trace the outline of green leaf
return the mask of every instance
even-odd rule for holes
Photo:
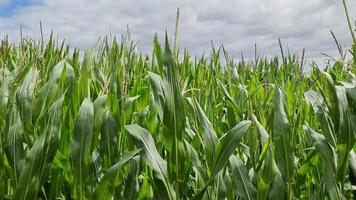
[[[164,100],[164,95],[162,85],[162,78],[158,75],[154,73],[150,72],[148,72],[148,74],[150,81],[152,89],[154,101],[154,106],[158,113],[158,115],[161,121],[163,122],[163,118]]]
[[[351,111],[350,111],[346,93],[346,88],[341,86],[335,86],[335,91],[337,95],[337,105],[339,113],[339,130],[337,136],[338,147],[337,145],[338,153],[338,161],[337,174],[339,180],[343,180],[347,173],[349,164],[348,162],[349,158],[349,154],[355,144],[355,136],[353,132],[353,126],[356,122],[352,118]]]
[[[58,100],[54,102],[48,110],[46,125],[43,129],[43,131],[38,140],[36,141],[27,154],[22,168],[20,177],[17,185],[15,194],[14,199],[30,199],[28,200],[36,199],[40,187],[43,183],[42,181],[48,179],[48,168],[51,164],[55,156],[58,147],[59,139],[60,128],[61,118],[61,108],[64,97],[63,94]]]
[[[139,156],[136,156],[134,159],[130,160],[129,167],[129,172],[127,180],[125,184],[124,197],[128,200],[134,200],[138,199],[138,194],[140,190],[139,177],[140,164],[140,160]]]
[[[104,113],[103,117],[103,121],[101,135],[100,139],[101,145],[101,156],[103,160],[103,166],[105,169],[111,166],[112,164],[117,162],[119,153],[118,136],[118,130],[115,119],[114,118],[109,110],[108,110]]]
[[[12,79],[12,77],[8,76],[5,80],[1,82],[0,93],[0,124],[3,122],[1,121],[6,119],[6,113],[7,105],[9,98],[9,86]]]
[[[154,54],[157,61],[158,69],[159,72],[162,72],[163,70],[163,59],[161,47],[158,41],[158,39],[157,34],[155,34],[153,43],[154,49]]]
[[[216,157],[211,175],[212,177],[219,173],[227,164],[229,160],[229,157],[234,153],[236,149],[243,137],[246,133],[252,122],[248,120],[244,120],[246,121],[242,121],[235,126],[222,136],[216,150]]]
[[[156,173],[158,178],[163,181],[163,183],[169,199],[174,199],[176,198],[175,193],[169,181],[167,167],[167,163],[160,155],[157,150],[153,139],[150,133],[145,129],[136,124],[131,124],[133,125],[126,125],[125,128],[138,142],[138,147],[140,148],[144,148],[144,150],[140,155],[148,166],[150,166]]]
[[[259,157],[256,169],[258,172],[258,199],[266,199],[268,196],[268,192],[271,191],[269,195],[272,199],[281,199],[285,198],[284,193],[279,191],[273,192],[275,188],[279,188],[283,187],[283,183],[281,174],[278,168],[274,159],[273,149],[273,145],[271,139],[262,124],[258,121],[256,116],[252,114],[252,118],[257,128],[260,135],[262,146],[262,151]]]
[[[331,119],[329,115],[329,110],[325,104],[324,101],[323,97],[318,93],[312,90],[310,90],[306,92],[305,91],[304,95],[306,99],[312,106],[315,113],[318,117],[321,125],[321,127],[326,138],[333,147],[336,147],[336,142],[335,137],[333,133],[333,125]]]
[[[233,106],[234,108],[238,108],[238,107],[235,101],[231,95],[229,93],[225,85],[219,80],[217,80],[217,81],[219,85],[222,90],[223,93],[229,101]]]
[[[33,130],[32,118],[34,99],[34,89],[38,74],[38,71],[34,69],[30,69],[32,70],[29,70],[24,79],[21,85],[18,89],[16,95],[16,102],[19,108],[20,117],[25,131],[31,133]]]
[[[243,163],[238,156],[233,155],[228,159],[230,160],[230,164],[232,168],[232,173],[233,181],[235,184],[236,191],[238,196],[243,199],[249,199],[247,200],[256,199],[257,197],[257,192],[248,175],[248,172],[246,167]]]
[[[216,134],[213,128],[211,123],[200,106],[196,99],[192,98],[188,98],[188,100],[191,105],[194,109],[197,114],[199,121],[199,130],[200,136],[203,142],[204,147],[206,154],[206,158],[208,161],[210,168],[211,166],[212,168],[215,157],[215,152],[218,141],[217,135]]]
[[[23,139],[22,141],[23,133],[23,128],[20,120],[18,118],[18,121],[12,126],[10,128],[7,134],[7,142],[5,145],[5,149],[8,161],[13,170],[15,181],[17,185],[20,176],[23,162],[24,162],[25,154],[23,146]]]
[[[205,186],[194,196],[194,199],[201,199],[203,196],[207,188],[213,181],[216,175],[226,166],[229,161],[230,156],[231,156],[236,149],[241,140],[246,133],[252,122],[248,120],[244,120],[246,121],[242,121],[235,126],[226,133],[224,135],[220,140],[221,140],[218,145],[216,151],[216,158],[214,162],[214,166],[212,170],[212,172],[209,179],[205,182]]]
[[[278,167],[282,174],[285,185],[287,188],[289,198],[292,198],[292,189],[294,169],[294,156],[293,154],[294,150],[293,139],[293,135],[291,131],[289,122],[285,107],[286,105],[284,100],[284,96],[282,90],[277,86],[275,86],[274,102],[273,125],[273,135],[272,140],[275,145],[275,159]]]
[[[328,193],[331,199],[342,199],[344,198],[341,192],[338,187],[335,177],[336,171],[336,160],[334,151],[330,145],[328,143],[324,135],[318,133],[311,129],[309,125],[307,123],[304,127],[305,132],[309,134],[315,145],[317,150],[320,154],[325,162],[324,167],[323,175],[323,179],[325,179],[327,190]]]
[[[85,99],[79,109],[78,115],[75,122],[74,134],[73,135],[73,140],[70,147],[70,155],[71,165],[74,176],[74,181],[73,188],[74,192],[73,194],[76,199],[88,199],[91,193],[92,189],[92,185],[91,170],[91,154],[90,150],[92,138],[94,119],[94,110],[92,102],[88,99]]]
[[[104,115],[107,111],[108,109],[106,105],[107,97],[107,95],[102,95],[104,96],[99,96],[94,102],[93,104],[94,108],[94,117],[93,134],[91,147],[91,151],[93,151],[95,149],[99,139],[99,136],[101,132],[103,124]]]
[[[163,87],[165,105],[163,115],[163,123],[172,131],[171,135],[172,135],[171,140],[181,141],[185,125],[185,114],[184,103],[183,99],[179,85],[179,82],[177,78],[177,67],[174,61],[173,55],[171,51],[169,45],[168,38],[166,35],[166,39],[163,60],[164,71],[162,89]]]
[[[118,186],[114,184],[119,171],[122,167],[125,164],[140,152],[143,149],[139,149],[130,152],[122,156],[120,160],[114,165],[109,168],[105,173],[103,177],[96,188],[93,194],[91,199],[96,200],[96,199],[100,199],[107,200],[112,199],[116,187]]]

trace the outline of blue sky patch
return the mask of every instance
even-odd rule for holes
[[[9,17],[13,15],[19,8],[31,5],[32,4],[34,4],[34,1],[32,0],[10,0],[10,3],[9,3],[5,5],[0,5],[0,17]]]

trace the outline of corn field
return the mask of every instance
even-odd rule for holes
[[[72,51],[68,45],[55,41],[52,36],[46,44],[26,38],[17,43],[1,40],[0,52],[0,198],[17,200],[52,199],[236,199],[354,199],[356,188],[356,43],[346,52],[338,45],[339,58],[322,66],[313,65],[307,73],[303,56],[289,55],[270,59],[257,57],[253,60],[242,60],[237,62],[230,58],[223,48],[212,48],[210,56],[193,57],[187,52],[179,52],[178,48],[171,48],[167,34],[163,43],[159,42],[158,36],[154,38],[152,55],[145,55],[138,52],[133,41],[104,39],[86,52],[82,59],[79,50]],[[351,55],[350,59],[344,58],[347,52]]]

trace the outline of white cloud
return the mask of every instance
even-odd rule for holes
[[[108,35],[110,31],[119,36],[126,33],[126,25],[129,24],[133,39],[140,41],[140,48],[144,51],[151,51],[153,35],[157,32],[162,40],[166,29],[173,35],[175,23],[176,9],[179,5],[181,13],[180,29],[179,33],[180,47],[186,47],[193,53],[200,54],[204,51],[209,51],[212,41],[217,45],[222,43],[234,57],[239,57],[242,50],[247,57],[252,56],[254,43],[257,43],[259,53],[263,55],[274,55],[279,53],[277,39],[281,38],[284,44],[289,47],[291,52],[301,51],[304,46],[307,50],[307,57],[320,56],[321,51],[332,54],[336,53],[336,49],[329,31],[332,29],[342,44],[347,45],[351,44],[350,35],[348,31],[341,1],[329,0],[226,0],[222,1],[216,0],[197,1],[183,0],[166,1],[152,0],[123,0],[119,1],[109,0],[81,0],[77,1],[67,0],[45,0],[40,3],[18,9],[13,16],[6,18],[0,18],[0,37],[7,33],[11,39],[19,38],[19,25],[23,26],[24,33],[31,36],[39,37],[39,22],[42,21],[46,36],[52,30],[61,38],[66,38],[68,43],[82,49],[88,48],[96,41],[99,36]],[[349,1],[351,19],[356,19],[356,7],[356,1]]]

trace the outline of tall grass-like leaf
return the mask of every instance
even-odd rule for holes
[[[163,58],[164,72],[163,81],[164,79],[163,89],[165,97],[164,123],[168,127],[173,131],[173,139],[181,141],[184,128],[185,124],[184,103],[181,93],[177,76],[177,67],[174,61],[173,55],[169,46],[168,38],[166,35],[166,38]]]
[[[33,122],[36,126],[38,122],[45,113],[46,109],[60,94],[59,94],[61,87],[63,84],[60,83],[63,78],[63,82],[69,82],[73,80],[74,78],[74,73],[72,67],[67,62],[66,64],[66,60],[63,60],[54,66],[50,74],[49,80],[43,85],[36,96],[36,97],[34,101],[33,118]]]
[[[356,79],[353,79],[352,81],[352,85],[350,86],[345,86],[346,92],[347,97],[350,111],[350,121],[352,128],[354,136],[356,137]],[[356,49],[356,45],[354,45],[355,50]]]
[[[6,137],[5,132],[6,130],[7,106],[9,98],[9,86],[12,79],[12,78],[11,74],[9,76],[5,78],[5,80],[0,81],[1,82],[0,91],[0,138],[4,138]],[[5,154],[4,150],[6,145],[6,141],[4,139],[0,139],[0,191],[0,198],[4,198],[5,192],[6,173],[5,168]]]
[[[103,121],[101,135],[100,139],[101,145],[101,152],[103,160],[103,165],[106,169],[107,168],[117,161],[118,157],[119,148],[118,143],[118,130],[115,119],[114,118],[109,110],[104,113],[103,117]]]
[[[59,137],[61,118],[61,108],[64,97],[63,94],[59,99],[52,104],[48,111],[46,124],[44,128],[42,133],[39,138],[34,144],[29,151],[26,156],[24,162],[16,189],[14,199],[27,199],[29,200],[36,199],[39,189],[42,184],[42,180],[46,180],[48,175],[47,171],[53,160],[57,150],[59,141]]]
[[[199,128],[201,135],[202,140],[205,148],[206,154],[206,158],[208,161],[210,167],[212,167],[214,160],[215,156],[215,152],[218,141],[217,135],[216,134],[213,128],[211,123],[200,106],[198,102],[194,99],[192,98],[188,98],[188,100],[193,107],[196,112],[197,113],[200,124]]]
[[[90,92],[91,92],[90,88],[91,72],[92,74],[93,63],[94,49],[91,49],[85,53],[82,65],[81,66],[79,79],[76,83],[76,90],[74,90],[74,94],[72,95],[76,95],[76,96],[72,98],[72,104],[73,102],[75,108],[77,109],[77,105],[79,108],[79,105],[85,98],[90,97]]]
[[[93,103],[94,109],[94,117],[93,134],[91,147],[91,151],[93,151],[96,147],[97,144],[99,140],[99,136],[101,132],[103,125],[103,121],[104,117],[103,117],[106,112],[108,112],[108,109],[106,105],[107,97],[107,95],[101,95],[103,96],[99,96]]]
[[[43,152],[45,144],[46,136],[44,133],[39,139],[37,142],[35,142],[33,146],[27,155],[25,161],[16,189],[15,199],[35,199],[40,185],[40,175],[41,171],[39,169],[45,167],[42,165],[46,164],[42,161],[44,153],[45,152]],[[41,163],[40,167],[37,163]]]
[[[141,97],[138,95],[136,95],[138,96],[128,97],[124,103],[124,112],[125,120],[128,122],[130,122],[132,118],[132,115],[134,111],[135,106],[135,102]]]
[[[328,143],[325,137],[325,136],[322,135],[316,132],[309,127],[309,125],[305,125],[304,130],[309,134],[311,138],[314,142],[317,150],[321,155],[322,156],[324,161],[325,161],[323,175],[324,173],[323,179],[325,179],[327,190],[328,193],[331,199],[344,199],[344,197],[340,192],[334,177],[336,172],[336,161],[334,152],[332,148]]]
[[[284,191],[282,190],[285,186],[285,184],[282,176],[283,176],[275,162],[272,162],[272,166],[268,166],[272,168],[275,173],[275,176],[273,177],[271,186],[268,193],[268,198],[271,199],[286,199],[286,196]]]
[[[329,110],[325,104],[324,105],[324,100],[322,96],[318,93],[312,90],[310,90],[306,92],[305,91],[304,95],[307,100],[312,106],[315,113],[318,117],[321,124],[321,127],[325,136],[333,147],[336,147],[336,142],[335,137],[333,133],[333,128],[331,119],[329,115]]]
[[[217,183],[218,181],[217,185],[218,189],[217,187],[217,192],[216,199],[217,199],[221,200],[226,199],[228,191],[227,190],[226,185],[227,181],[226,183],[224,179],[224,175],[225,174],[221,173],[217,175]]]
[[[117,187],[115,184],[115,179],[117,178],[119,170],[121,169],[124,164],[125,164],[140,152],[143,149],[139,149],[130,152],[122,156],[119,161],[108,169],[105,173],[103,177],[96,188],[91,198],[92,199],[94,200],[99,199],[108,200],[113,198],[114,192],[115,187]]]
[[[94,110],[92,102],[88,99],[85,99],[79,109],[78,115],[76,119],[73,137],[73,140],[70,147],[70,155],[71,165],[74,176],[74,185],[73,183],[74,197],[77,199],[85,199],[89,198],[92,189],[91,184],[93,180],[91,174],[90,167],[91,169],[91,154],[90,150],[92,138],[94,119]]]
[[[234,108],[238,108],[238,107],[235,101],[229,93],[225,85],[219,80],[217,80],[218,83],[221,88],[223,93],[229,101],[234,107]]]
[[[10,127],[8,132],[7,135],[7,143],[5,144],[5,148],[8,161],[13,170],[16,184],[19,179],[21,172],[22,166],[25,156],[25,154],[23,146],[23,128],[20,120],[18,118],[18,120],[14,125]]]
[[[289,198],[292,198],[292,194],[293,190],[292,190],[294,167],[294,157],[293,153],[294,151],[293,140],[293,136],[291,131],[287,114],[285,110],[286,105],[284,100],[284,96],[282,90],[277,86],[275,86],[274,102],[273,125],[273,141],[275,145],[275,157],[278,168],[280,169],[283,176],[283,179],[287,188]]]
[[[24,128],[27,132],[31,133],[33,130],[32,118],[34,99],[34,90],[36,79],[37,81],[38,72],[36,69],[32,69],[27,72],[27,73],[23,81],[16,94],[16,102],[19,108],[20,117]]]
[[[216,152],[216,158],[214,162],[214,166],[212,172],[212,176],[214,176],[222,169],[226,166],[229,160],[229,157],[233,154],[243,137],[247,132],[252,122],[248,120],[246,120],[239,123],[220,138],[220,141],[217,147]]]
[[[238,156],[233,155],[229,158],[232,169],[233,182],[235,183],[235,185],[236,191],[238,196],[243,199],[249,199],[247,200],[256,199],[257,197],[257,192],[248,175],[248,172],[246,167],[243,163]]]
[[[158,77],[151,74],[150,75],[153,89],[157,89],[157,93],[154,93],[155,98],[155,102],[159,104],[163,103],[165,104],[157,106],[164,106],[158,109],[160,115],[163,110],[163,119],[161,116],[163,123],[167,130],[164,136],[167,141],[165,145],[169,153],[168,157],[169,159],[168,166],[168,170],[169,174],[173,175],[175,188],[178,196],[177,197],[179,200],[179,182],[183,173],[184,165],[180,164],[179,160],[182,158],[182,154],[178,147],[183,145],[182,141],[185,125],[185,115],[184,102],[182,94],[180,89],[178,77],[178,70],[177,65],[174,59],[174,56],[170,48],[167,34],[166,33],[164,51],[162,61],[163,59],[163,78],[161,82]],[[159,61],[159,51],[155,50],[157,51],[156,57]],[[160,95],[161,91],[163,94],[163,99],[161,99]]]
[[[5,124],[6,114],[7,105],[9,98],[9,86],[11,82],[12,78],[12,76],[10,76],[5,79],[5,80],[1,82],[0,93],[0,123],[1,125]],[[4,125],[3,128],[5,127]]]
[[[158,71],[161,72],[163,71],[163,59],[161,47],[158,41],[157,33],[156,35],[155,33],[153,45],[154,49],[155,59],[156,57],[158,67]]]
[[[153,139],[149,132],[145,129],[136,124],[131,124],[133,125],[126,125],[125,128],[138,142],[138,146],[141,148],[144,148],[144,151],[140,154],[143,159],[148,166],[149,166],[156,172],[157,176],[163,183],[169,199],[176,199],[175,192],[169,181],[168,174],[167,166],[167,162],[161,157],[157,150]]]
[[[164,101],[164,94],[162,86],[162,78],[158,75],[154,73],[150,72],[148,72],[148,75],[150,80],[151,86],[153,90],[154,106],[156,109],[158,113],[158,115],[161,121],[163,121],[163,117]]]
[[[339,131],[337,136],[338,138],[338,168],[337,172],[338,178],[342,180],[345,176],[349,167],[348,166],[349,154],[355,144],[356,139],[353,130],[353,126],[356,122],[352,121],[351,114],[349,107],[346,91],[346,88],[341,86],[335,86],[335,91],[337,95],[337,105],[339,113]]]
[[[246,133],[252,122],[248,120],[247,120],[239,122],[236,126],[231,129],[220,138],[220,141],[216,149],[216,156],[212,170],[209,180],[205,183],[205,185],[194,198],[195,199],[201,199],[203,196],[205,191],[214,179],[217,174],[225,167],[229,161],[230,156],[233,154],[243,137]]]
[[[329,111],[331,120],[332,118],[332,122],[330,122],[331,125],[334,131],[335,130],[339,129],[339,125],[340,115],[338,103],[338,98],[336,90],[335,83],[331,75],[325,71],[320,71],[322,75],[325,79],[324,83],[326,87],[326,88],[320,90],[320,94],[324,97],[325,103],[327,104]]]
[[[129,173],[126,184],[125,185],[124,197],[129,200],[134,200],[138,198],[138,194],[140,190],[139,178],[140,162],[139,156],[138,156],[131,160],[130,159],[129,168]]]
[[[278,168],[274,159],[273,149],[273,145],[271,139],[262,124],[258,121],[256,116],[252,115],[253,121],[257,128],[260,135],[261,142],[262,146],[262,151],[258,159],[257,170],[260,170],[258,174],[259,175],[258,180],[258,199],[265,199],[268,197],[274,199],[283,199],[285,194],[277,189],[283,187],[283,182],[281,174]],[[269,190],[271,192],[268,194]]]

